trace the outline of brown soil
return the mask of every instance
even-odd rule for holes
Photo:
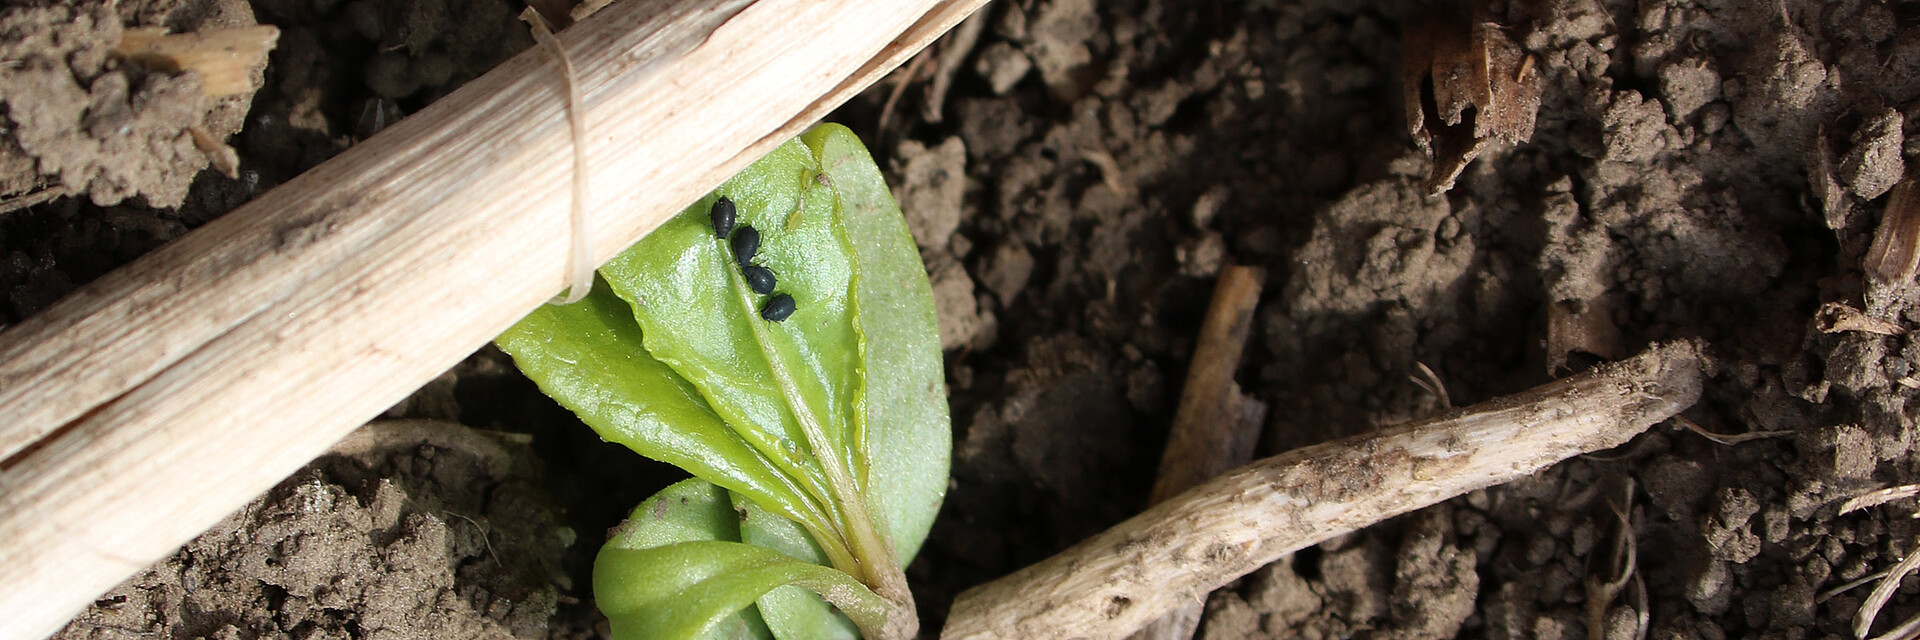
[[[1661,339],[1704,338],[1719,362],[1702,403],[1617,451],[1587,457],[1314,547],[1213,594],[1204,637],[1634,638],[1644,619],[1653,638],[1845,636],[1868,587],[1831,591],[1887,568],[1917,547],[1910,501],[1839,516],[1839,502],[1872,488],[1911,482],[1920,341],[1883,333],[1818,330],[1820,305],[1839,302],[1904,330],[1920,325],[1915,285],[1868,279],[1860,266],[1892,186],[1920,148],[1906,133],[1920,112],[1920,9],[1872,0],[1535,0],[1489,3],[1492,19],[1531,55],[1545,87],[1532,140],[1483,156],[1440,198],[1422,193],[1430,165],[1404,126],[1400,37],[1414,13],[1400,2],[999,0],[962,65],[943,70],[932,55],[841,110],[889,166],[936,285],[956,424],[954,486],[928,545],[909,571],[930,631],[959,591],[1042,558],[1143,508],[1214,274],[1226,263],[1262,265],[1273,275],[1238,382],[1271,406],[1263,454],[1405,422],[1442,406],[1409,377],[1421,363],[1435,370],[1457,405],[1513,392]],[[409,487],[419,452],[351,468],[325,459],[103,601],[64,633],[105,637],[122,628],[177,637],[371,637],[418,596],[383,596],[403,582],[435,595],[436,634],[602,635],[584,591],[587,563],[605,528],[673,473],[596,440],[486,349],[392,413],[530,434],[565,522],[580,535],[555,576],[505,582],[499,569],[555,551],[549,529],[519,527],[479,499]],[[239,136],[240,180],[201,173],[175,209],[159,186],[124,187],[145,197],[105,207],[139,166],[34,171],[14,163],[38,121],[78,136],[94,104],[118,103],[89,58],[6,34],[0,48],[71,64],[74,98],[27,117],[4,89],[12,153],[0,147],[0,196],[54,181],[89,194],[0,215],[0,322],[17,322],[79,285],[306,169],[529,44],[508,0],[257,0],[252,14],[285,32]],[[296,530],[386,561],[267,566]],[[86,11],[8,6],[0,24],[56,25],[95,40],[112,27]],[[1881,611],[1876,634],[1920,612],[1911,586]],[[1623,529],[1637,554],[1634,574],[1616,592],[1603,585],[1618,576]],[[128,74],[126,97],[186,80]],[[1725,445],[1681,426],[1722,434],[1770,434]],[[0,87],[25,74],[0,65]]]
[[[559,523],[537,473],[537,459],[523,445],[449,422],[376,422],[175,553],[105,595],[54,637],[64,640],[132,635],[178,638],[540,638],[548,635],[550,620],[572,581],[559,562],[575,535]]]

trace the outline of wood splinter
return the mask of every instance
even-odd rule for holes
[[[213,98],[249,94],[256,90],[255,71],[265,68],[268,53],[275,47],[280,31],[270,24],[218,29],[201,33],[168,34],[164,28],[152,27],[127,28],[113,51],[118,56],[141,65],[170,72],[194,71],[200,75],[203,95]]]
[[[976,640],[1047,637],[1117,638],[1241,576],[1299,549],[1471,491],[1528,475],[1571,456],[1613,447],[1693,404],[1700,396],[1705,359],[1696,341],[1658,345],[1634,357],[1509,396],[1406,425],[1288,452],[1244,466],[1162,503],[1047,560],[961,594],[940,637],[946,640]]]

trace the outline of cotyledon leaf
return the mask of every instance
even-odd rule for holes
[[[697,541],[739,541],[739,518],[728,491],[696,478],[681,481],[658,492],[635,509],[628,519],[610,531],[602,552],[615,549],[639,550]],[[695,640],[773,640],[773,636],[755,607],[748,607],[717,623],[700,635],[694,636]],[[625,584],[632,574],[610,556],[607,564],[596,563],[594,576],[595,594],[607,593],[613,597],[596,602],[608,616],[628,608],[618,600],[621,594],[632,595],[635,585]],[[621,638],[660,635],[661,629],[627,629],[623,622],[617,633]]]
[[[743,494],[727,491],[698,479],[690,479],[668,487],[644,502],[632,515],[611,533],[606,548],[648,548],[695,540],[737,541],[775,551],[801,561],[825,566],[828,560],[805,529],[791,521],[763,509]],[[781,640],[858,640],[860,633],[856,625],[813,592],[794,586],[782,586],[766,592],[736,620],[725,621],[717,627],[723,631],[710,639],[777,638]],[[596,581],[619,582],[624,571],[616,564],[596,567]],[[656,629],[630,637],[657,637],[666,631]]]
[[[823,595],[849,616],[878,630],[883,627],[891,605],[847,574],[828,567],[803,562],[764,548],[736,542],[698,541],[645,549],[603,548],[596,559],[595,598],[613,626],[617,638],[703,638],[734,619],[734,615],[777,586],[796,585]]]
[[[858,640],[861,634],[852,621],[837,612],[815,593],[795,587],[783,587],[768,592],[759,599],[756,608],[773,634],[781,640]],[[807,532],[795,523],[766,511],[742,494],[730,493],[734,507],[739,514],[738,531],[742,542],[773,550],[797,559],[818,564],[827,564],[827,558]]]
[[[846,574],[765,548],[724,540],[739,516],[724,490],[696,478],[672,485],[646,501],[610,537],[595,561],[594,588],[596,603],[608,617],[617,638],[681,638],[703,640],[745,640],[771,637],[758,611],[748,605],[773,596],[774,592],[804,589],[831,597],[841,610],[878,629],[890,606]],[[775,520],[763,510],[761,516]]]

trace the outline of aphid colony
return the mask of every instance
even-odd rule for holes
[[[777,282],[774,273],[766,267],[749,263],[761,245],[758,231],[750,226],[742,226],[734,233],[737,216],[736,206],[731,200],[723,196],[715,201],[709,213],[716,239],[726,239],[731,234],[731,245],[737,264],[741,267],[743,275],[750,288],[757,294],[764,295],[772,293]],[[766,320],[776,322],[785,321],[796,309],[796,303],[791,296],[783,293],[773,295],[762,308],[761,315]]]

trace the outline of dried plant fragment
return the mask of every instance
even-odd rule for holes
[[[1871,316],[1860,310],[1843,303],[1831,302],[1822,305],[1815,315],[1815,327],[1823,333],[1858,332],[1886,335],[1904,335],[1907,331],[1897,324]]]
[[[1863,262],[1863,266],[1868,274],[1883,283],[1909,283],[1920,268],[1920,193],[1916,193],[1913,179],[1909,178],[1896,185],[1888,201],[1879,226]]]
[[[1865,508],[1888,503],[1897,500],[1920,496],[1920,484],[1909,484],[1885,488],[1872,491],[1856,496],[1846,501],[1838,511],[1838,515],[1842,515]]]
[[[574,7],[567,15],[570,22],[578,22],[593,14],[612,3],[612,0],[585,0]]]
[[[192,71],[199,73],[204,95],[215,98],[254,92],[254,70],[265,67],[267,54],[274,48],[279,36],[279,29],[267,24],[197,33],[167,34],[162,27],[128,28],[114,51],[120,57],[144,66],[169,72]]]
[[[1548,306],[1548,321],[1547,342],[1549,375],[1558,375],[1566,366],[1572,353],[1586,353],[1608,360],[1618,360],[1626,350],[1624,337],[1612,320],[1617,301],[1605,295],[1586,300],[1564,300]]]
[[[1408,130],[1433,159],[1433,170],[1424,188],[1433,196],[1450,190],[1459,174],[1470,162],[1498,142],[1514,144],[1531,138],[1540,101],[1541,79],[1530,56],[1478,7],[1469,12],[1456,5],[1441,3],[1414,17],[1405,33],[1404,93]]]
[[[1816,137],[1808,159],[1808,179],[1816,197],[1822,205],[1825,221],[1829,229],[1838,230],[1846,228],[1851,207],[1846,188],[1837,177],[1838,162],[1829,143],[1827,131],[1822,127]]]
[[[570,203],[570,239],[568,288],[563,296],[556,299],[560,304],[571,304],[582,300],[593,285],[593,273],[597,263],[592,257],[590,219],[585,209],[589,196],[585,146],[586,140],[584,103],[574,67],[564,48],[543,16],[536,8],[529,6],[518,17],[528,24],[537,44],[550,52],[560,64],[567,95],[567,109],[572,148],[572,197]]]
[[[187,129],[196,148],[206,155],[211,166],[230,179],[238,179],[239,158],[236,150],[209,133],[204,128],[196,126]]]

